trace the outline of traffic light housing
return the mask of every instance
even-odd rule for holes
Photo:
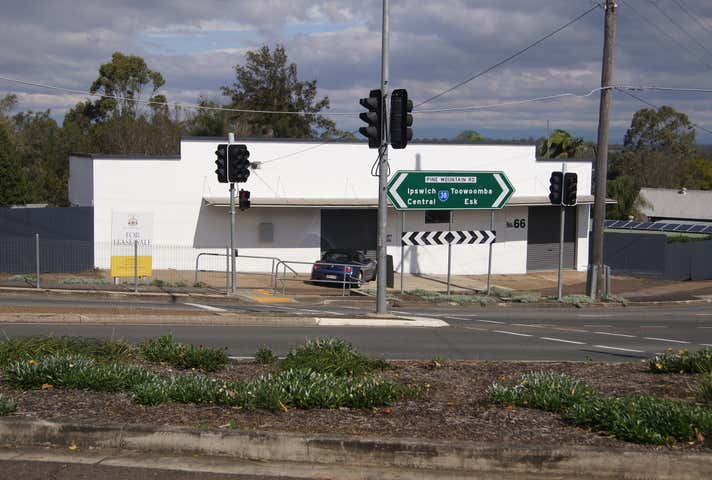
[[[390,131],[390,140],[391,146],[395,149],[404,149],[407,145],[408,141],[412,140],[413,134],[411,127],[413,122],[413,118],[411,113],[413,108],[413,102],[409,100],[407,90],[403,89],[397,89],[392,92],[391,98],[390,121],[389,129]]]
[[[552,205],[562,205],[563,181],[563,176],[562,172],[558,171],[554,171],[551,175],[550,180],[550,190],[549,199]]]
[[[215,153],[217,158],[215,159],[216,168],[215,172],[220,183],[228,183],[228,167],[227,156],[228,144],[219,144]]]
[[[369,148],[379,148],[382,142],[383,126],[383,108],[382,93],[380,89],[370,90],[369,97],[360,99],[359,103],[369,111],[361,113],[359,117],[362,121],[366,122],[368,126],[359,128],[359,132],[363,135],[368,138]]]
[[[245,144],[230,144],[228,148],[228,177],[230,182],[239,183],[246,182],[250,174],[250,165],[249,158],[250,154]]]
[[[575,206],[577,202],[577,174],[572,172],[568,172],[564,174],[563,188],[563,196],[562,201],[563,205],[570,206]]]
[[[250,191],[249,191],[241,189],[239,191],[239,208],[242,212],[243,211],[250,208],[251,207],[250,196]]]

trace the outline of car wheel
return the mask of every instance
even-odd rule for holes
[[[357,283],[352,283],[349,288],[358,288],[363,285],[364,281],[364,275],[363,270],[360,270],[357,276]]]

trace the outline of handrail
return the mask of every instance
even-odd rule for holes
[[[294,274],[294,276],[298,277],[298,273],[286,264],[311,265],[339,265],[345,267],[357,267],[358,269],[362,269],[364,265],[356,264],[343,264],[331,262],[319,261],[314,262],[292,261],[280,261],[275,268],[274,281],[274,291],[278,290],[277,284],[278,280],[282,285],[283,294],[286,294],[286,281],[301,281],[297,278],[286,278],[286,269],[289,268]],[[351,277],[348,281],[346,272],[344,272],[342,280],[319,280],[319,283],[323,283],[342,284],[342,295],[344,295],[348,284],[348,289],[350,290],[352,284],[355,283],[362,284],[361,279]],[[285,276],[279,278],[279,266],[281,265],[285,267],[284,272]]]
[[[239,252],[234,256],[237,258],[244,258],[259,259],[272,260],[272,265],[271,270],[269,275],[274,277],[275,267],[275,261],[281,262],[281,259],[277,257],[257,256],[245,255],[240,255]],[[204,252],[200,252],[196,257],[195,278],[195,282],[198,283],[198,273],[206,270],[199,270],[199,263],[200,257],[204,255],[211,256],[228,257],[228,254],[222,253]]]

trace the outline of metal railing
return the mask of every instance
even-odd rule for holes
[[[324,262],[320,261],[314,262],[290,261],[284,261],[280,260],[276,266],[274,281],[275,279],[275,292],[279,290],[278,284],[281,284],[282,293],[286,295],[287,282],[294,281],[309,283],[328,284],[342,285],[342,296],[345,296],[347,291],[351,291],[352,285],[357,285],[357,288],[363,284],[363,266],[354,264],[342,264],[331,262]],[[340,279],[336,278],[332,279],[312,279],[311,273],[309,273],[309,279],[299,278],[297,271],[288,265],[311,265],[310,272],[314,272],[314,266],[319,265],[337,265],[343,268],[343,273],[339,272],[335,273],[334,277],[343,277]],[[288,268],[294,275],[291,277],[286,276]],[[283,272],[281,278],[279,275],[280,265]],[[352,275],[355,271],[359,272],[356,277]],[[351,268],[349,273],[346,268]]]

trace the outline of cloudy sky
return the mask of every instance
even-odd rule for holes
[[[194,103],[201,94],[223,102],[218,90],[234,80],[233,65],[244,62],[244,52],[265,45],[285,44],[290,61],[296,62],[301,80],[317,79],[320,94],[330,97],[332,112],[358,112],[358,99],[380,84],[381,0],[201,0],[95,0],[91,2],[72,0],[0,0],[0,76],[85,91],[96,77],[99,65],[109,60],[113,51],[141,56],[167,79],[162,91],[170,101]],[[440,0],[432,2],[391,0],[391,88],[406,88],[416,104],[468,78],[555,30],[593,6],[591,0]],[[707,0],[619,0],[614,82],[618,85],[653,86],[712,89],[712,3]],[[498,104],[566,93],[584,95],[599,86],[603,31],[603,11],[597,8],[567,29],[489,73],[421,107],[421,110]],[[576,96],[464,112],[420,113],[415,117],[415,137],[451,137],[464,130],[476,130],[489,137],[514,138],[544,135],[549,121],[551,128],[562,128],[591,140],[597,135],[598,92],[588,97]],[[57,120],[83,96],[0,80],[0,94],[17,93],[21,110],[51,110]],[[685,113],[699,125],[712,131],[712,94],[645,90],[632,93],[656,105],[668,104]],[[634,112],[645,105],[621,93],[615,93],[612,120],[612,141],[620,142]],[[336,117],[338,127],[354,131],[360,125],[358,118]],[[698,141],[712,144],[712,134],[698,130]]]

